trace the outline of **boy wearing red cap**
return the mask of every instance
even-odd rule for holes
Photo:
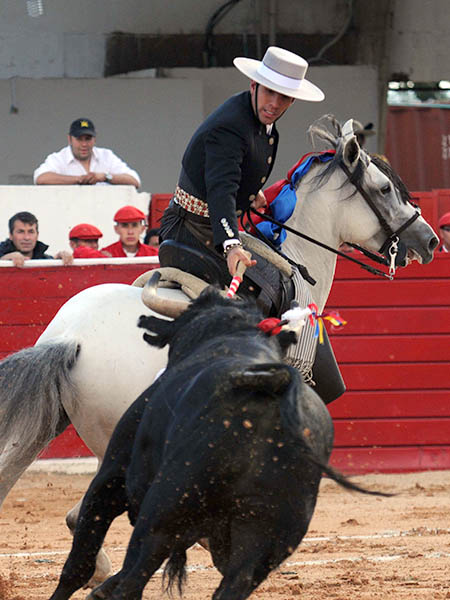
[[[439,234],[441,238],[442,243],[439,249],[440,252],[450,252],[450,211],[441,216],[438,223],[439,229]]]
[[[101,231],[96,227],[87,223],[81,223],[72,228],[69,233],[69,243],[73,251],[73,258],[105,258],[109,255],[98,250],[98,241],[103,235]]]
[[[147,245],[140,242],[140,237],[143,233],[145,229],[145,222],[146,218],[144,213],[136,207],[128,205],[119,209],[114,216],[115,225],[114,230],[119,236],[119,241],[102,249],[103,252],[108,252],[113,257],[127,257],[158,256],[158,248]]]

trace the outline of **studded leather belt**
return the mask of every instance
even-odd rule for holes
[[[189,212],[202,217],[209,217],[209,212],[207,203],[200,199],[199,199],[185,191],[177,185],[175,190],[174,197],[174,202],[180,206],[188,212]]]

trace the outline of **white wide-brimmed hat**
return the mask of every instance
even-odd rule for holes
[[[298,99],[309,101],[322,101],[325,97],[323,92],[316,86],[305,78],[308,67],[308,62],[300,56],[279,47],[272,46],[267,49],[262,61],[243,57],[234,58],[234,65],[245,75],[263,86],[287,96]]]

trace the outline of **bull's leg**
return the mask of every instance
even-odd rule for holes
[[[120,420],[114,431],[102,464],[98,473],[91,483],[82,503],[76,526],[72,548],[64,567],[58,586],[50,600],[64,600],[70,597],[79,588],[85,586],[95,572],[96,557],[101,548],[105,536],[113,519],[127,510],[128,506],[125,488],[125,477],[130,458],[134,438],[147,399],[143,393],[128,409]]]
[[[186,548],[193,544],[198,536],[192,532],[192,528],[195,521],[195,512],[198,508],[198,498],[197,493],[172,480],[173,482],[161,481],[151,486],[142,502],[140,509],[129,544],[121,573],[121,580],[110,597],[113,600],[140,600],[146,584],[167,557],[172,556],[176,546],[176,556],[173,564],[175,573],[170,574],[170,580],[176,577],[181,577],[184,572],[184,561],[179,559],[184,555]],[[191,530],[190,538],[185,537],[188,526]],[[100,594],[97,598],[104,598]]]
[[[101,548],[96,558],[96,565],[94,574],[85,586],[86,587],[96,587],[108,578],[112,572],[112,564],[106,552]],[[75,529],[83,499],[82,497],[79,502],[66,514],[66,523],[72,534],[74,536]]]
[[[112,477],[102,471],[93,480],[83,500],[78,521],[76,526],[72,548],[62,572],[58,586],[50,600],[66,600],[77,590],[84,586],[92,576],[95,570],[96,557],[102,545],[105,536],[113,519],[124,512],[127,506],[123,477],[118,476],[114,469],[114,476]]]
[[[268,522],[265,527],[263,522],[253,520],[249,522],[240,521],[232,523],[231,534],[231,545],[228,562],[221,583],[212,596],[212,600],[244,600],[265,580],[269,573],[288,557],[297,546],[307,529],[299,528],[297,523],[292,522],[292,528],[278,531],[276,537],[267,533],[274,525]]]

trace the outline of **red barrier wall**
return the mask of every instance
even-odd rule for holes
[[[386,472],[450,468],[450,254],[439,253],[430,265],[414,264],[397,272],[395,281],[377,279],[355,266],[340,259],[327,308],[335,308],[348,323],[344,328],[331,332],[331,340],[347,386],[347,392],[330,406],[336,431],[335,448],[332,458],[333,464],[347,471],[358,472],[382,471]]]
[[[0,304],[0,358],[34,344],[61,306],[71,297],[85,288],[104,283],[121,283],[130,284],[140,275],[158,265],[141,263],[122,265],[99,265],[18,269],[14,268],[0,268],[0,287],[1,291]],[[71,425],[65,432],[56,439],[41,456],[47,458],[85,456],[92,456],[90,452]]]
[[[347,385],[347,393],[329,407],[335,423],[336,439],[331,463],[348,472],[360,473],[376,471],[385,472],[450,468],[450,255],[439,253],[430,265],[420,266],[415,264],[398,271],[395,281],[378,279],[352,264],[339,259],[335,280],[327,307],[338,310],[348,322],[345,328],[329,333]],[[0,357],[34,343],[63,302],[86,287],[107,282],[131,283],[141,273],[155,265],[135,265],[94,265],[86,267],[55,267],[22,270],[5,268],[0,269],[0,284],[2,291],[0,302]],[[91,454],[71,427],[44,452],[43,457],[87,456]]]

